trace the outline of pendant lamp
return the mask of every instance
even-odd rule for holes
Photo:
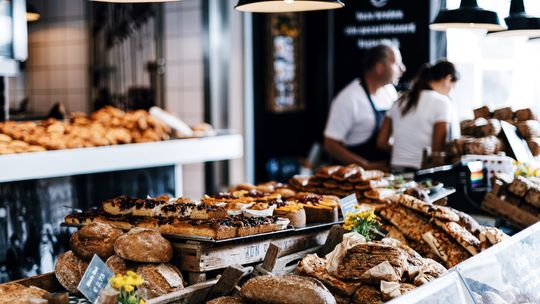
[[[269,13],[292,12],[336,9],[344,7],[344,5],[340,0],[239,0],[234,9],[245,12]]]
[[[179,0],[90,0],[92,1],[101,2],[120,3],[149,3],[166,2],[181,1]]]
[[[506,29],[502,25],[496,12],[485,10],[479,7],[476,0],[462,0],[459,8],[452,10],[442,9],[438,15],[430,26],[430,29],[440,31],[444,31],[451,28],[480,29],[484,29],[490,31],[498,31]]]
[[[26,16],[27,22],[32,22],[36,21],[40,19],[40,15],[36,8],[31,4],[27,4],[26,9]]]
[[[504,19],[508,28],[507,30],[487,33],[489,37],[508,37],[515,36],[538,37],[540,36],[540,18],[527,15],[525,11],[524,2],[523,0],[512,0],[511,3],[509,16]]]

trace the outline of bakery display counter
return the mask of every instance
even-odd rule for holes
[[[170,140],[158,142],[131,144],[39,152],[4,155],[0,156],[0,182],[8,182],[35,179],[124,170],[175,165],[176,193],[179,197],[182,192],[182,165],[185,164],[241,158],[243,154],[243,140],[240,134],[225,134],[201,138],[183,139]]]
[[[476,303],[540,303],[540,259],[538,259],[538,253],[540,249],[540,222],[515,235],[509,239],[463,262],[453,269],[445,276],[390,302],[392,304]]]

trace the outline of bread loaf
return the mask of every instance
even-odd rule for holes
[[[172,257],[172,247],[169,241],[162,237],[160,233],[154,230],[142,228],[134,228],[127,233],[119,237],[114,244],[114,250],[119,257],[132,261],[147,263],[166,263],[170,261]]]
[[[137,273],[146,281],[138,287],[139,293],[144,299],[150,299],[182,289],[184,286],[183,278],[179,270],[174,266],[170,264],[161,264],[157,265],[151,264],[139,266],[137,269]]]
[[[500,120],[512,120],[514,116],[514,114],[511,108],[512,107],[505,107],[495,110],[493,113],[493,117]]]
[[[531,151],[531,152],[535,157],[539,155],[540,155],[540,138],[536,137],[528,140],[527,141],[528,146]]]
[[[487,106],[483,106],[483,107],[473,110],[475,119],[480,118],[490,118],[491,115],[490,110]]]
[[[67,252],[59,256],[57,262],[55,266],[55,273],[56,277],[62,286],[72,293],[78,293],[77,287],[85,271],[89,264],[78,257],[71,251],[67,251]]]
[[[518,110],[513,114],[515,114],[515,118],[519,121],[534,120],[536,119],[535,115],[532,113],[531,109],[527,108],[526,109],[522,109]]]
[[[136,272],[137,264],[133,262],[127,261],[116,255],[112,255],[114,256],[109,257],[106,261],[107,266],[112,270],[114,274],[124,274],[128,272],[128,271],[132,271]]]
[[[324,285],[316,279],[294,275],[280,276],[272,276],[267,275],[253,278],[246,282],[241,289],[241,294],[244,299],[249,302],[271,304],[279,304],[283,303],[292,304],[301,304],[305,303],[316,304],[336,304],[336,300]]]
[[[93,255],[97,254],[101,259],[105,260],[114,254],[114,244],[117,238],[123,234],[121,230],[106,224],[100,223],[93,223],[82,228],[71,236],[71,248],[75,254],[81,258],[88,261],[92,259]]]
[[[8,283],[0,285],[0,304],[10,304],[29,303],[28,301],[31,299],[42,299],[47,293],[46,291],[39,288],[33,286],[27,287],[21,284],[17,283]]]
[[[521,135],[525,138],[527,138],[540,137],[540,122],[535,120],[527,120],[529,121],[525,121],[517,123],[516,126]]]
[[[224,296],[225,297],[220,297],[207,302],[206,304],[245,304],[245,302],[240,298],[236,297]]]

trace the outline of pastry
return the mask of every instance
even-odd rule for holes
[[[282,217],[286,218],[290,220],[290,225],[296,228],[305,227],[306,223],[306,213],[303,207],[303,205],[297,202],[290,202],[284,206],[276,208],[274,211],[274,216]]]
[[[341,167],[342,166],[331,165],[327,166],[324,166],[318,169],[314,176],[325,179],[329,179],[333,173],[338,171]]]
[[[413,197],[408,195],[399,195],[399,203],[404,206],[428,216],[451,221],[459,222],[459,216],[451,209],[447,207],[434,205],[424,202]]]
[[[471,254],[476,255],[480,250],[480,242],[478,238],[477,238],[462,226],[455,222],[447,222],[435,219],[434,223],[449,235]]]

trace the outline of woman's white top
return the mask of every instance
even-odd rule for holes
[[[387,117],[391,118],[392,122],[393,138],[393,145],[391,161],[391,165],[404,167],[417,168],[421,167],[423,149],[432,146],[432,142],[433,130],[435,123],[442,122],[450,123],[449,134],[450,139],[459,137],[459,127],[456,131],[455,125],[456,121],[451,100],[447,96],[432,90],[425,90],[421,92],[417,106],[411,110],[404,116],[402,116],[400,106],[396,102],[387,113]]]

